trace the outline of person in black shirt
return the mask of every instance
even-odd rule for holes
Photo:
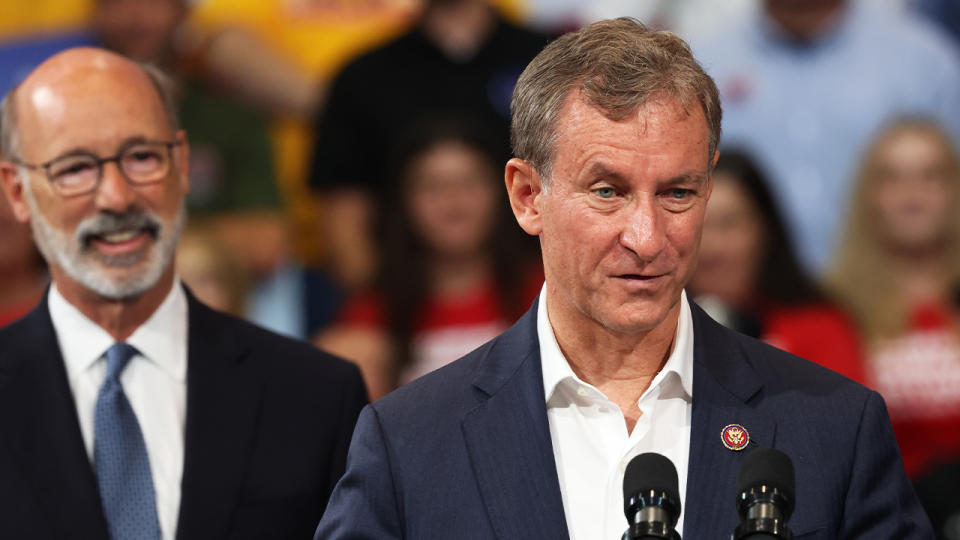
[[[412,31],[348,64],[333,83],[329,97],[316,126],[317,140],[309,182],[322,197],[322,228],[334,276],[349,289],[365,284],[375,269],[373,240],[374,208],[384,192],[384,165],[401,135],[413,125],[438,117],[471,117],[497,131],[506,152],[509,147],[509,105],[514,83],[525,66],[547,43],[547,37],[514,26],[504,21],[485,0],[430,0]]]

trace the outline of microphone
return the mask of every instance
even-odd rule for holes
[[[626,540],[653,540],[658,539],[681,540],[680,536],[674,529],[681,511],[681,505],[678,488],[678,476],[675,466],[667,457],[657,453],[645,453],[636,456],[629,462],[625,471],[623,484],[624,500],[624,510],[629,526],[621,539]]]
[[[793,536],[786,524],[794,509],[795,499],[795,473],[791,459],[783,452],[770,448],[762,448],[754,451],[746,456],[741,468],[738,480],[737,509],[742,522],[735,528],[733,540],[792,540]]]

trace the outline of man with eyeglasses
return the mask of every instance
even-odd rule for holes
[[[38,247],[49,264],[52,283],[46,296],[30,315],[0,330],[0,538],[204,538],[309,538],[343,469],[350,436],[366,394],[357,368],[306,345],[283,338],[203,306],[178,282],[172,261],[183,224],[189,145],[176,120],[162,73],[100,49],[84,48],[61,52],[40,66],[0,104],[0,181],[17,219],[30,223]]]

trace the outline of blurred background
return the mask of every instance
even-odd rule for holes
[[[361,366],[373,399],[464,354],[507,328],[534,300],[543,279],[536,240],[523,235],[510,214],[502,184],[503,163],[509,156],[509,103],[513,85],[525,65],[552,37],[602,18],[629,16],[684,37],[720,89],[724,111],[722,151],[705,225],[700,268],[688,290],[712,315],[726,325],[829,367],[881,392],[887,403],[907,469],[941,538],[960,540],[960,18],[959,0],[302,0],[4,0],[0,25],[0,92],[6,93],[54,51],[90,43],[160,66],[176,80],[182,121],[191,142],[189,222],[178,256],[179,274],[198,296],[214,306],[343,355]],[[15,223],[5,202],[0,202],[0,326],[28,312],[42,295],[48,278],[25,225]]]

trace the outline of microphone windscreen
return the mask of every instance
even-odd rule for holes
[[[653,490],[666,492],[671,499],[679,503],[678,476],[675,466],[667,457],[657,453],[644,453],[636,456],[629,462],[625,471],[623,486],[624,497],[628,498],[642,491]]]
[[[791,459],[784,453],[778,450],[770,448],[760,448],[749,453],[745,458],[740,470],[738,481],[738,493],[763,485],[776,488],[783,492],[790,501],[794,500],[795,490],[795,472]]]

